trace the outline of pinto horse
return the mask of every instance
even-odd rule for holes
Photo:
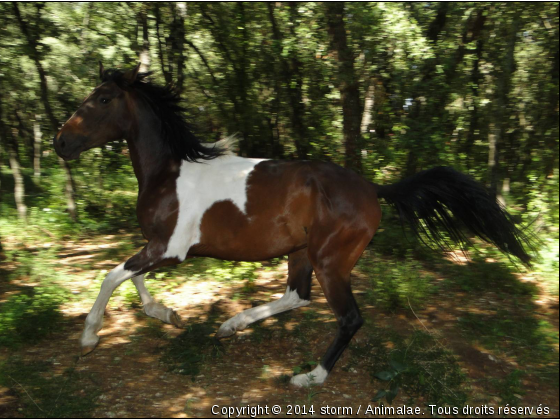
[[[155,301],[144,285],[144,274],[164,265],[178,264],[190,257],[209,257],[240,261],[261,261],[288,254],[288,273],[286,293],[279,300],[246,310],[223,323],[217,333],[217,337],[227,337],[255,322],[281,312],[309,304],[313,271],[338,322],[338,331],[321,362],[311,373],[295,375],[290,382],[298,387],[323,383],[363,321],[351,290],[350,273],[365,248],[372,239],[381,221],[380,197],[396,207],[401,219],[410,224],[418,235],[427,236],[440,245],[446,244],[440,232],[446,230],[451,239],[461,242],[466,240],[462,227],[528,264],[531,256],[523,249],[527,238],[513,223],[509,215],[484,188],[468,176],[446,167],[433,168],[391,185],[382,186],[369,182],[354,172],[331,163],[316,161],[286,161],[245,158],[226,153],[222,148],[202,143],[192,134],[185,120],[179,98],[171,89],[158,86],[147,80],[148,73],[139,73],[139,66],[129,71],[104,70],[100,62],[101,84],[93,90],[53,139],[56,153],[66,160],[75,159],[84,151],[120,139],[126,139],[139,188],[136,214],[143,233],[148,242],[142,250],[112,270],[103,281],[100,292],[86,320],[80,343],[84,356],[97,346],[105,308],[114,290],[127,279],[132,279],[140,295],[146,315],[180,327],[180,319],[176,312]]]

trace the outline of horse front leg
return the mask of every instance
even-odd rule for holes
[[[91,352],[97,345],[99,341],[98,331],[102,328],[104,311],[113,292],[122,282],[133,277],[136,273],[125,269],[125,263],[122,263],[111,271],[106,277],[102,283],[100,292],[94,304],[85,321],[85,327],[80,339],[81,352],[82,356]]]
[[[165,247],[163,244],[149,242],[139,253],[135,255],[126,262],[121,264],[112,270],[106,277],[103,282],[98,296],[90,312],[86,318],[84,330],[80,338],[81,354],[85,355],[91,352],[96,347],[99,342],[99,336],[96,334],[102,329],[104,311],[115,289],[124,281],[145,273],[158,266],[179,262],[174,259],[169,259],[164,257]],[[148,295],[153,302],[153,300],[145,288],[144,298]],[[166,321],[172,319],[166,317]]]

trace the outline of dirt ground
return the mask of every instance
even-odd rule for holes
[[[250,298],[234,298],[243,284],[226,284],[216,281],[192,280],[159,296],[180,313],[186,328],[182,330],[146,317],[138,307],[110,304],[100,335],[102,340],[96,350],[84,357],[79,357],[78,341],[89,306],[77,304],[63,308],[66,321],[62,329],[36,344],[19,349],[18,354],[23,361],[49,361],[53,375],[62,375],[70,368],[74,369],[73,386],[79,386],[78,394],[95,393],[95,407],[91,416],[112,418],[165,417],[227,417],[223,409],[259,406],[270,411],[262,417],[379,417],[366,411],[381,404],[371,400],[382,385],[374,379],[366,357],[362,360],[351,348],[346,351],[323,386],[299,390],[286,382],[295,367],[311,360],[319,361],[335,334],[336,322],[315,279],[313,285],[311,305],[264,321],[220,342],[213,341],[212,335],[223,322],[243,309],[281,297],[285,288],[286,265],[282,264],[272,271],[262,272],[256,281]],[[502,402],[492,391],[487,378],[504,378],[516,366],[517,362],[493,353],[466,339],[457,327],[458,320],[467,310],[484,312],[495,306],[514,311],[516,305],[493,291],[470,295],[459,291],[428,303],[421,309],[410,308],[392,313],[377,310],[366,299],[369,282],[366,276],[355,271],[352,280],[353,288],[367,325],[353,338],[353,347],[366,342],[376,329],[397,331],[405,336],[419,330],[433,334],[443,346],[451,350],[468,379],[468,404],[498,408]],[[165,362],[173,342],[193,325],[206,327],[201,336],[204,341],[196,374],[182,374]],[[519,395],[522,407],[547,406],[550,410],[548,416],[538,416],[535,411],[530,417],[558,417],[558,388],[544,388],[538,377],[530,374],[523,377],[523,395]],[[22,395],[26,395],[35,403],[32,390],[15,384],[12,389],[0,388],[0,415],[7,417],[22,417]],[[536,299],[536,315],[558,328],[558,300],[544,296]],[[412,417],[433,417],[422,396],[411,396],[401,390],[393,402],[392,407],[420,407],[420,414]],[[71,245],[67,257],[61,259],[61,264],[74,265],[89,254]],[[109,269],[119,260],[96,263],[96,268]],[[274,416],[271,410],[276,405],[281,407],[281,415]],[[1,350],[0,361],[7,359],[9,351]],[[75,288],[87,287],[91,277]],[[249,417],[251,413],[245,410],[240,417]],[[315,314],[310,321],[305,311]],[[393,417],[411,417],[407,413]],[[315,412],[306,414],[312,405]]]

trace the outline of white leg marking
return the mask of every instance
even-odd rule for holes
[[[302,374],[296,375],[291,378],[290,383],[298,387],[308,387],[315,384],[319,385],[323,383],[326,379],[328,375],[328,372],[323,366],[319,365],[312,371],[306,374]]]
[[[117,287],[124,281],[131,278],[136,273],[124,269],[124,262],[110,272],[103,281],[100,292],[92,308],[85,321],[85,327],[81,337],[80,342],[82,349],[82,354],[85,354],[94,349],[99,341],[99,338],[96,333],[102,328],[103,318],[104,311],[112,294]]]
[[[238,331],[245,329],[248,325],[257,321],[288,310],[308,305],[311,302],[300,298],[296,290],[290,290],[289,285],[284,295],[278,300],[243,311],[222,324],[216,335],[220,338],[226,337],[231,335]]]
[[[144,311],[148,316],[156,318],[166,323],[172,324],[180,328],[181,321],[180,316],[173,310],[160,303],[156,302],[147,289],[144,283],[144,274],[133,278],[132,280],[138,291],[143,305]]]

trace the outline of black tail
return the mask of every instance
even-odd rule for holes
[[[402,222],[407,221],[419,237],[424,234],[444,250],[450,249],[440,231],[447,230],[452,240],[462,244],[469,242],[461,228],[465,227],[482,239],[493,244],[505,253],[514,255],[529,266],[531,258],[524,248],[532,249],[529,237],[515,226],[510,215],[492,196],[487,189],[469,176],[448,167],[437,167],[419,173],[394,184],[378,187],[378,198],[383,198],[397,209]]]

